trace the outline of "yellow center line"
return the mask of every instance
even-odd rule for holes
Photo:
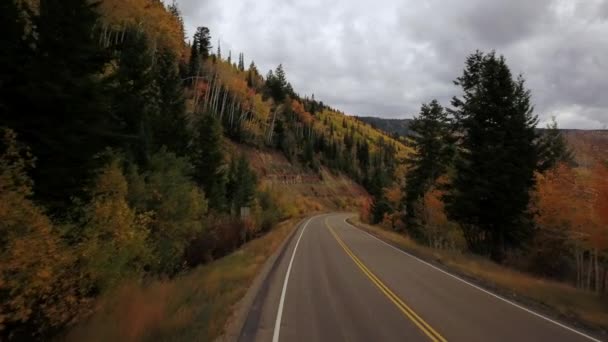
[[[392,302],[397,306],[404,315],[408,318],[423,332],[434,342],[446,342],[448,341],[444,338],[427,323],[408,306],[392,291],[370,270],[363,263],[338,236],[333,229],[326,217],[325,222],[329,230],[339,244],[361,270],[385,295]]]

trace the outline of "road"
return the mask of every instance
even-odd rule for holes
[[[239,341],[410,341],[599,341],[582,333],[501,298],[434,267],[387,244],[345,222],[349,214],[327,214],[310,218],[296,233],[260,292],[248,316]]]

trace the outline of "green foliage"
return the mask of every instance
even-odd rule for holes
[[[112,109],[117,121],[116,125],[119,129],[120,134],[118,138],[122,147],[128,152],[129,157],[133,158],[140,164],[145,163],[153,150],[153,130],[152,125],[155,118],[160,117],[159,96],[159,90],[155,80],[154,62],[155,58],[145,32],[135,27],[129,27],[126,31],[124,40],[118,58],[118,68],[112,78],[114,86],[113,103]],[[167,99],[171,94],[165,94],[165,106],[168,107]]]
[[[193,40],[191,44],[191,50],[189,64],[189,70],[190,76],[199,76],[201,69],[201,63],[209,57],[211,49],[212,49],[210,32],[207,27],[197,27],[196,31],[193,37]],[[219,44],[218,46],[218,56],[219,54]]]
[[[450,191],[446,198],[448,216],[460,224],[470,249],[476,253],[489,254],[497,261],[501,261],[507,248],[519,245],[531,232],[527,211],[531,188],[534,184],[534,173],[537,163],[537,151],[534,143],[536,138],[535,127],[537,120],[530,103],[530,92],[526,90],[522,76],[514,80],[504,58],[496,56],[493,52],[488,54],[478,52],[468,57],[463,75],[454,82],[461,87],[464,93],[462,98],[454,98],[452,104],[456,109],[452,112],[463,135]]]
[[[282,103],[289,94],[288,91],[288,84],[284,70],[282,64],[279,65],[274,72],[270,71],[269,72],[266,79],[266,86],[268,95],[274,99],[278,103]]]
[[[221,211],[226,209],[226,187],[227,177],[225,169],[225,160],[222,143],[222,127],[220,122],[210,114],[206,114],[199,119],[197,136],[194,141],[192,160],[195,168],[194,179],[204,190],[209,201],[209,207]]]
[[[150,214],[149,229],[149,242],[153,255],[149,268],[153,273],[173,275],[181,269],[185,250],[189,243],[203,233],[204,227],[203,223],[207,209],[207,204],[204,195],[191,179],[193,167],[184,157],[178,157],[164,148],[151,157],[147,168],[140,175],[134,167],[129,174],[129,201],[138,212]]]
[[[408,168],[406,176],[405,200],[406,216],[406,223],[410,231],[414,236],[418,236],[421,216],[417,215],[416,205],[441,175],[445,173],[450,165],[454,154],[454,142],[451,123],[447,113],[437,101],[433,100],[428,104],[423,104],[419,116],[415,117],[411,123],[410,128],[413,133],[411,139],[414,152],[407,160]]]
[[[227,194],[232,212],[239,213],[241,207],[247,207],[251,205],[255,195],[257,179],[255,173],[251,169],[245,156],[241,155],[237,160],[233,159],[231,163],[227,188]]]
[[[11,127],[30,148],[37,157],[37,168],[31,172],[37,185],[36,197],[56,209],[66,204],[71,196],[81,193],[82,186],[88,179],[91,156],[103,149],[108,126],[106,87],[101,76],[109,60],[106,50],[100,46],[94,28],[99,19],[95,6],[84,0],[40,0],[39,11],[22,10],[14,6],[15,1],[3,1],[2,16],[13,16],[2,20],[2,37],[8,40],[3,47],[0,71],[0,125]],[[26,2],[19,1],[20,6],[27,6]]]
[[[128,204],[128,185],[127,180],[123,173],[120,160],[113,156],[110,163],[101,170],[91,191],[92,200],[86,207],[84,217],[85,221],[83,234],[82,255],[86,263],[86,272],[89,283],[88,287],[96,291],[104,291],[112,288],[125,277],[136,277],[143,272],[144,266],[150,261],[151,253],[147,240],[149,232],[149,217],[145,214],[139,214]]]
[[[548,124],[546,130],[542,133],[538,142],[539,154],[539,162],[538,169],[541,173],[551,169],[560,163],[574,164],[574,160],[573,153],[569,148],[563,136],[559,130],[554,116],[552,122]]]
[[[158,86],[158,100],[159,111],[152,124],[153,134],[153,151],[158,151],[161,146],[166,146],[168,150],[173,152],[180,156],[186,155],[191,136],[188,126],[188,121],[186,116],[186,112],[184,90],[180,77],[176,57],[172,51],[164,49],[157,53],[155,68],[156,78],[156,82]]]

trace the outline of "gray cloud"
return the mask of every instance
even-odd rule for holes
[[[421,103],[436,98],[446,105],[460,91],[450,82],[462,72],[465,57],[477,49],[485,51],[493,49],[505,56],[514,73],[523,73],[532,92],[537,113],[543,122],[556,115],[560,126],[570,128],[603,128],[608,122],[608,0],[522,0],[500,1],[476,0],[445,1],[439,0],[409,1],[384,0],[284,1],[256,0],[177,0],[190,33],[197,25],[210,27],[214,40],[221,39],[223,54],[244,52],[247,59],[253,59],[261,70],[266,71],[283,62],[289,79],[300,94],[314,94],[319,99],[350,114],[389,117],[410,117],[418,111]]]

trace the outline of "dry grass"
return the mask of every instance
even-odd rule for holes
[[[234,306],[244,295],[267,258],[277,249],[294,227],[296,220],[290,220],[283,223],[261,238],[251,241],[235,252],[221,259],[195,269],[189,273],[169,281],[155,281],[145,286],[134,283],[126,284],[116,291],[101,298],[95,314],[85,323],[74,328],[67,336],[67,341],[209,341],[221,335]]]
[[[499,265],[487,259],[478,256],[449,251],[438,250],[419,245],[408,237],[383,228],[364,224],[355,219],[350,222],[388,242],[400,247],[425,260],[440,264],[445,269],[453,273],[472,279],[488,288],[492,289],[501,294],[540,309],[594,329],[608,331],[608,298],[576,288],[567,284],[540,278]]]

